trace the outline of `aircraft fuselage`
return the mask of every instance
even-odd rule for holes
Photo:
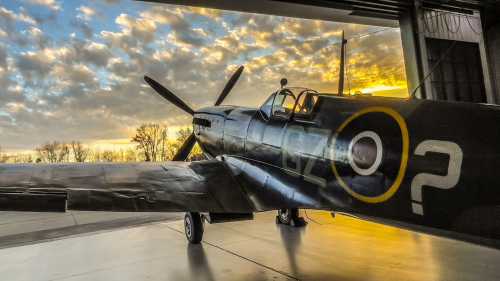
[[[286,119],[280,116],[267,116],[259,109],[226,106],[201,109],[195,113],[194,129],[197,140],[208,155],[221,157],[238,174],[237,178],[252,199],[255,211],[271,210],[282,206],[334,210],[436,227],[474,234],[491,233],[499,239],[500,195],[498,180],[500,130],[495,129],[500,122],[500,107],[490,105],[371,97],[335,97],[319,96],[313,111],[307,115],[295,114]]]

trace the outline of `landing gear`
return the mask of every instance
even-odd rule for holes
[[[185,215],[184,220],[185,234],[188,241],[192,244],[199,244],[201,241],[203,236],[203,232],[204,232],[202,219],[199,213],[195,212],[187,212]]]
[[[291,209],[282,209],[278,210],[278,214],[276,217],[276,223],[279,224],[283,224],[292,226],[297,227],[301,227],[306,225],[306,224],[305,220],[301,217],[299,215],[299,211],[296,207]]]

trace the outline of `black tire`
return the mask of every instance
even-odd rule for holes
[[[293,220],[297,218],[298,218],[298,209],[280,209],[279,211],[278,209],[278,214],[277,218],[280,224],[290,225],[292,221]]]
[[[185,215],[184,219],[184,223],[185,233],[187,240],[192,244],[199,244],[201,241],[203,237],[203,232],[204,232],[202,220],[200,214],[196,212],[187,212]]]

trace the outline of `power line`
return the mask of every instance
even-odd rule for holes
[[[355,36],[344,39],[348,41],[351,40],[353,40],[362,38],[366,37],[379,33],[392,29],[393,30],[397,29],[398,28],[388,27],[386,28],[384,28],[376,30]],[[342,42],[336,42],[331,44],[328,46],[333,46],[342,44]]]
[[[415,96],[418,90],[423,86],[426,81],[434,72],[440,65],[445,58],[446,58],[448,54],[455,46],[458,42],[459,41],[453,41],[453,42],[449,47],[442,55],[441,57],[435,64],[429,72],[422,80],[419,84],[412,92],[410,96],[410,98],[415,98]]]
[[[358,39],[366,37],[379,33],[392,29],[396,29],[397,28],[388,27],[387,28],[377,29],[379,30],[374,30],[374,31],[362,34],[348,38],[345,39],[347,40],[351,40]]]

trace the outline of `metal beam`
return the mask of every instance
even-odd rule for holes
[[[299,18],[362,24],[392,27],[398,27],[398,20],[409,10],[414,9],[414,1],[410,0],[296,0],[260,0],[246,1],[224,0],[142,0],[144,1],[191,6],[204,7],[225,10],[283,16]],[[422,6],[425,7],[472,14],[475,9],[476,10],[500,3],[500,0],[422,0]]]
[[[299,18],[352,23],[391,27],[398,27],[398,23],[397,18],[398,14],[388,10],[386,17],[379,17],[367,16],[366,13],[371,12],[381,12],[381,10],[373,9],[360,9],[343,1],[304,1],[300,0],[296,1],[292,0],[288,1],[262,0],[245,1],[225,0],[185,0],[181,2],[177,0],[147,0],[145,1],[152,2],[191,6],[211,8],[225,10],[273,15]]]

